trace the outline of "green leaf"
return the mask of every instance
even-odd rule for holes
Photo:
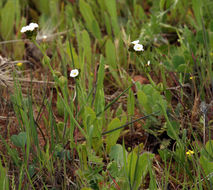
[[[113,30],[115,36],[119,36],[118,35],[120,31],[118,23],[117,14],[116,5],[116,1],[114,0],[105,0],[105,3],[106,7],[111,19],[111,22]]]
[[[108,134],[106,138],[106,147],[108,154],[110,151],[111,147],[115,145],[119,137],[120,133],[122,129],[120,129]],[[113,119],[110,123],[107,128],[107,131],[117,128],[117,127],[121,126],[121,123],[119,119],[118,118],[114,118],[116,119]]]
[[[213,140],[211,140],[207,142],[206,145],[206,149],[209,155],[213,158]]]
[[[213,140],[211,140],[207,142],[205,148],[204,147],[201,151],[200,161],[203,171],[204,169],[205,175],[207,175],[212,174],[213,168]],[[208,177],[212,184],[213,182],[213,177],[212,175]]]
[[[202,9],[203,5],[202,1],[198,0],[192,0],[192,4],[193,12],[195,15],[196,20],[199,28],[202,28],[202,19],[201,21],[202,17]]]
[[[159,2],[160,10],[163,11],[164,11],[165,5],[165,0],[160,0]]]
[[[154,158],[154,154],[148,153],[149,152],[145,153],[144,153],[140,156],[139,161],[137,166],[137,170],[135,176],[136,177],[134,185],[134,189],[138,189],[140,187],[143,177],[144,179],[148,171],[148,169],[149,159],[150,161]]]
[[[110,71],[112,75],[115,79],[116,81],[119,85],[120,86],[121,86],[121,82],[118,75],[117,69],[118,67],[117,68],[116,52],[115,46],[112,42],[111,39],[108,39],[105,46],[105,51],[107,62],[107,63],[109,66]]]
[[[92,125],[95,119],[96,119],[96,115],[92,108],[86,106],[84,109],[84,116],[82,117],[84,117],[83,121],[84,125],[86,128],[87,131],[91,125],[91,123]]]
[[[0,15],[1,16],[0,29],[1,35],[4,40],[9,40],[9,39],[11,40],[12,39],[13,31],[15,16],[15,11],[16,13],[15,6],[15,0],[9,0],[2,9]]]
[[[57,111],[60,116],[64,116],[64,106],[63,101],[59,95],[57,93],[57,102],[56,103]]]
[[[141,90],[137,90],[139,91],[139,95],[138,97],[140,105],[144,108],[146,113],[149,114],[153,112],[158,112],[158,114],[161,114],[161,107],[158,105],[162,104],[162,106],[166,108],[167,107],[167,103],[163,96],[159,94],[161,93],[160,92],[154,88],[151,84],[146,84],[148,85],[142,85],[142,86]]]
[[[116,62],[116,50],[114,45],[111,40],[112,39],[108,39],[106,43],[105,50],[107,61],[108,65],[109,64],[115,71],[117,67]]]
[[[112,145],[109,155],[111,161],[114,160],[117,164],[118,166],[123,167],[124,163],[124,160],[123,155],[124,157],[123,151],[123,147],[119,144],[117,144],[113,146]],[[126,153],[127,155],[127,152]]]
[[[94,104],[95,110],[97,114],[103,111],[105,106],[104,92],[103,88],[104,76],[105,76],[104,71],[104,65],[105,65],[103,56],[100,57],[100,62],[98,71],[97,82],[97,88],[95,96],[95,102]]]
[[[177,69],[178,69],[178,66],[182,64],[186,64],[185,63],[184,57],[176,55],[175,55],[172,60],[174,68]]]
[[[110,22],[110,20],[107,13],[105,11],[104,15],[104,19],[107,32],[108,35],[111,36],[112,36],[112,30]]]
[[[201,156],[200,159],[200,163],[202,167],[203,171],[204,169],[205,175],[213,174],[212,173],[213,169],[213,162],[209,160],[209,159],[204,156]],[[212,184],[213,180],[213,176],[211,175],[211,177],[209,177],[209,179],[211,182]]]
[[[190,71],[190,67],[188,65],[184,64],[180,64],[177,69],[178,72],[187,73],[191,72]]]
[[[82,35],[82,42],[81,44],[84,51],[87,63],[86,66],[89,76],[91,73],[91,69],[92,53],[91,46],[91,42],[88,32],[85,30],[83,30]]]
[[[90,5],[83,0],[80,0],[79,4],[80,10],[81,13],[86,23],[87,27],[94,36],[95,37],[99,39],[101,39],[101,32],[97,21],[94,16],[91,8]]]
[[[211,161],[213,161],[213,140],[209,141],[208,141],[205,146],[206,147],[202,149],[201,152],[202,156],[204,156],[210,160]]]
[[[179,135],[180,125],[178,122],[174,121],[170,121],[171,125],[170,125],[167,123],[166,122],[167,134],[168,136],[173,139],[176,140],[176,137]]]
[[[148,114],[152,113],[152,109],[148,104],[148,100],[147,96],[142,90],[138,90],[137,93],[138,100],[140,105],[144,108],[145,112]]]
[[[148,171],[148,168],[149,160],[152,160],[154,158],[154,154],[148,153],[144,153],[138,157],[138,154],[134,152],[131,152],[128,156],[128,167],[129,175],[132,187],[132,189],[138,189],[140,187],[142,180],[146,175]]]
[[[17,135],[13,135],[11,136],[11,140],[15,146],[22,148],[24,148],[26,143],[27,138],[26,133],[27,132],[21,132]]]

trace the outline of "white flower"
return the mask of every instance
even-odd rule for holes
[[[72,71],[71,69],[70,76],[70,77],[74,77],[73,78],[77,76],[78,76],[79,72],[78,69],[73,69]]]
[[[135,45],[139,43],[139,40],[135,40],[135,41],[130,42]]]
[[[39,27],[37,23],[30,23],[29,26],[33,28],[38,28]]]
[[[21,33],[25,33],[27,31],[27,27],[26,26],[22,27],[21,32]]]
[[[150,63],[150,60],[148,60],[147,64],[149,67]]]
[[[38,24],[34,23],[30,23],[29,25],[22,27],[21,32],[22,33],[24,33],[28,31],[33,31],[34,29],[39,27]]]
[[[135,44],[134,47],[133,47],[135,51],[144,51],[143,46],[144,45],[139,44]]]

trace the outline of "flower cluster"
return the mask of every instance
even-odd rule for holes
[[[21,32],[21,33],[25,33],[29,31],[31,31],[31,33],[34,29],[39,27],[37,23],[30,23],[29,25],[22,27]]]
[[[139,40],[136,40],[130,43],[134,45],[133,49],[136,51],[144,51],[143,45],[141,44],[139,44]]]
[[[21,32],[21,33],[25,33],[26,37],[30,39],[31,39],[35,38],[36,34],[36,29],[39,27],[38,24],[34,23],[30,23],[29,25],[22,27]]]

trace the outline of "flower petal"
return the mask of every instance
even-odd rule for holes
[[[135,40],[135,41],[130,42],[135,45],[139,43],[139,40]]]

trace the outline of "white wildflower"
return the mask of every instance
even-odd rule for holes
[[[25,33],[27,31],[27,27],[26,26],[22,27],[21,32],[21,33]]]
[[[37,23],[30,23],[29,26],[34,29],[34,28],[38,28],[39,27]]]
[[[30,23],[29,25],[22,27],[21,32],[22,33],[24,33],[30,31],[32,32],[34,29],[39,27],[38,24],[34,23]]]
[[[139,44],[135,44],[134,47],[133,47],[135,51],[144,51],[143,46],[144,45]]]
[[[78,76],[79,72],[78,69],[73,69],[72,71],[71,69],[70,76],[70,77],[74,78],[74,77]]]

